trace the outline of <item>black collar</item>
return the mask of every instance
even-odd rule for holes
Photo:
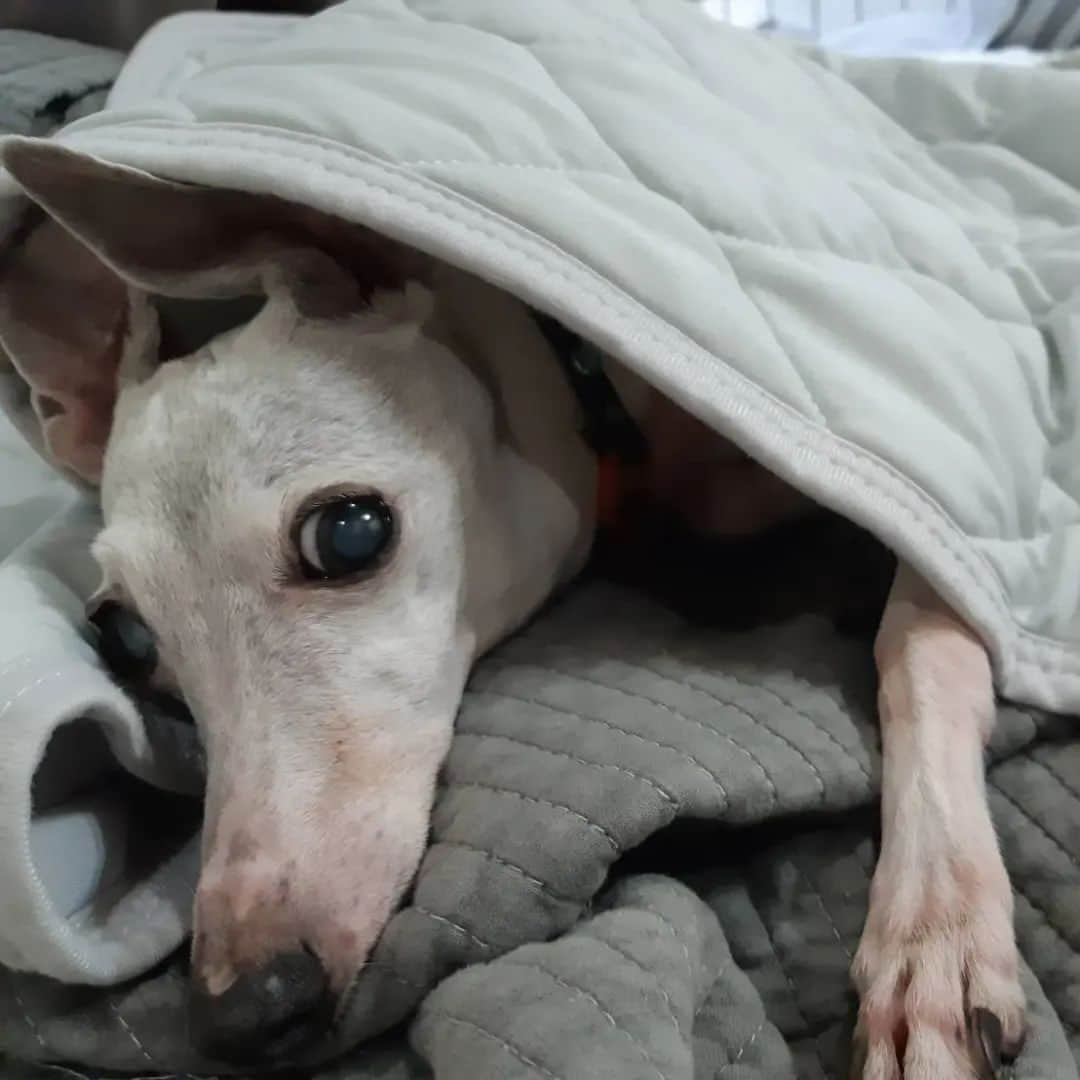
[[[583,438],[598,457],[615,456],[624,464],[640,464],[647,456],[648,446],[642,431],[626,409],[604,368],[604,354],[596,347],[549,316],[533,310],[533,315],[541,331],[553,349],[570,386],[580,403],[584,416]]]

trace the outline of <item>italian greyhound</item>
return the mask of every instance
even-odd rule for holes
[[[4,163],[43,210],[9,246],[0,276],[0,337],[31,389],[47,448],[58,462],[99,489],[105,524],[93,547],[104,581],[90,605],[106,653],[130,684],[186,699],[206,748],[207,770],[202,869],[195,900],[192,964],[192,1037],[215,1058],[273,1060],[324,1029],[414,875],[424,850],[435,787],[470,666],[582,568],[597,525],[597,459],[579,437],[579,405],[548,339],[524,305],[497,289],[335,219],[268,198],[183,186],[79,158],[57,147],[13,145]],[[1012,923],[1012,894],[987,807],[982,754],[996,717],[991,670],[984,644],[909,566],[899,565],[876,640],[883,753],[882,846],[853,975],[860,997],[854,1075],[862,1080],[963,1080],[990,1076],[1023,1039],[1025,1006]],[[649,445],[622,502],[645,493],[705,533],[747,533],[804,512],[808,502],[649,386],[615,368],[610,377]],[[225,329],[171,309],[160,297],[258,297],[257,313],[228,307]]]

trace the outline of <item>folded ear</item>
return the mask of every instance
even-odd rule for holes
[[[107,165],[52,142],[13,138],[3,144],[2,163],[24,190],[52,219],[34,229],[20,246],[12,245],[0,267],[0,340],[29,386],[48,450],[60,462],[88,481],[98,482],[115,400],[124,380],[140,378],[157,363],[158,324],[147,294],[176,298],[205,299],[287,292],[303,317],[334,318],[367,305],[377,289],[400,289],[407,280],[427,276],[427,259],[359,226],[275,198],[169,182],[133,169]]]
[[[367,301],[376,289],[401,287],[407,279],[419,276],[425,261],[417,253],[363,228],[273,197],[171,182],[131,168],[109,165],[46,140],[8,139],[3,146],[2,163],[31,198],[64,225],[124,279],[148,291],[176,297],[199,298],[247,295],[286,286],[311,303],[313,315],[336,314],[348,298],[354,307]],[[337,298],[319,302],[318,292]]]
[[[126,284],[83,245],[53,221],[38,224],[22,244],[10,252],[0,267],[0,341],[30,388],[32,404],[40,422],[46,448],[57,461],[91,484],[98,482],[118,388],[124,378],[134,378],[156,348],[156,323],[143,298],[132,297]]]

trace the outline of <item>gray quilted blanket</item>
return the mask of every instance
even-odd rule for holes
[[[872,662],[867,642],[840,637],[816,615],[742,632],[710,632],[634,592],[599,582],[577,587],[534,625],[479,666],[464,704],[435,817],[433,840],[410,903],[390,923],[371,965],[355,986],[340,1045],[360,1044],[318,1080],[525,1078],[551,1080],[688,1080],[692,1077],[765,1080],[844,1076],[853,1005],[847,972],[863,920],[872,865],[878,763]],[[1003,706],[992,750],[991,800],[1018,896],[1017,923],[1032,1007],[1033,1034],[1015,1069],[1016,1080],[1078,1077],[1080,1034],[1080,740],[1070,722]],[[159,1075],[210,1068],[190,1055],[184,1040],[182,957],[145,978],[104,992],[9,973],[0,983],[5,1046],[16,1058],[64,1060],[91,1074],[104,1069]],[[408,1025],[368,1042],[411,1015]]]

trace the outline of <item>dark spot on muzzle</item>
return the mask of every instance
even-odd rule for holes
[[[238,1064],[285,1063],[326,1031],[332,1021],[333,1005],[328,976],[319,959],[310,950],[302,949],[279,955],[255,971],[240,975],[230,987],[219,995],[212,995],[195,983],[191,987],[189,1007],[189,1035],[194,1046],[210,1058]]]

